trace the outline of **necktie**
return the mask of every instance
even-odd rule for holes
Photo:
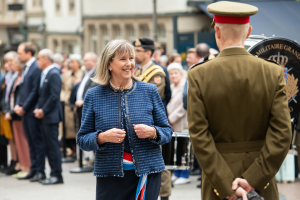
[[[44,73],[42,71],[40,81],[40,88],[42,88],[44,80]]]

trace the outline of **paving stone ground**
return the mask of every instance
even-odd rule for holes
[[[49,186],[44,186],[37,183],[29,183],[29,181],[19,181],[14,178],[0,174],[0,200],[78,200],[95,200],[95,191],[96,179],[92,175],[92,173],[77,174],[73,174],[69,173],[69,170],[78,166],[77,162],[73,163],[67,163],[63,164],[63,175],[65,183],[61,185]],[[197,180],[198,176],[191,176],[191,183],[184,185],[177,185],[173,188],[172,193],[170,200],[200,200],[200,189],[197,189],[196,186],[199,182]],[[300,200],[300,180],[298,180],[294,183],[288,184],[278,184],[279,190],[281,194],[280,196],[280,200]],[[47,163],[46,174],[47,172],[48,176],[50,171]]]

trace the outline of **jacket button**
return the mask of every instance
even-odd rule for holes
[[[214,189],[214,192],[217,193],[217,191],[218,190]]]
[[[217,191],[216,195],[219,196],[219,193]]]
[[[267,186],[265,186],[264,189],[267,189]]]
[[[269,186],[269,183],[267,183],[267,186]]]

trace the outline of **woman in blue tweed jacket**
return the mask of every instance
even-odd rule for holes
[[[161,152],[160,145],[170,142],[172,135],[172,131],[165,113],[164,107],[155,85],[142,82],[135,77],[133,72],[135,64],[135,53],[134,48],[131,44],[124,40],[112,40],[105,48],[101,55],[100,63],[96,70],[96,75],[92,80],[100,84],[99,86],[88,90],[84,101],[81,127],[77,137],[77,142],[80,148],[86,151],[95,151],[95,161],[94,174],[97,178],[96,195],[97,200],[107,199],[120,200],[131,200],[135,199],[144,200],[157,200],[159,193],[161,177],[161,171],[165,170],[165,167]]]

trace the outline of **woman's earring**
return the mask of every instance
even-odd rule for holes
[[[109,68],[110,71],[113,71],[111,70],[113,69]]]

